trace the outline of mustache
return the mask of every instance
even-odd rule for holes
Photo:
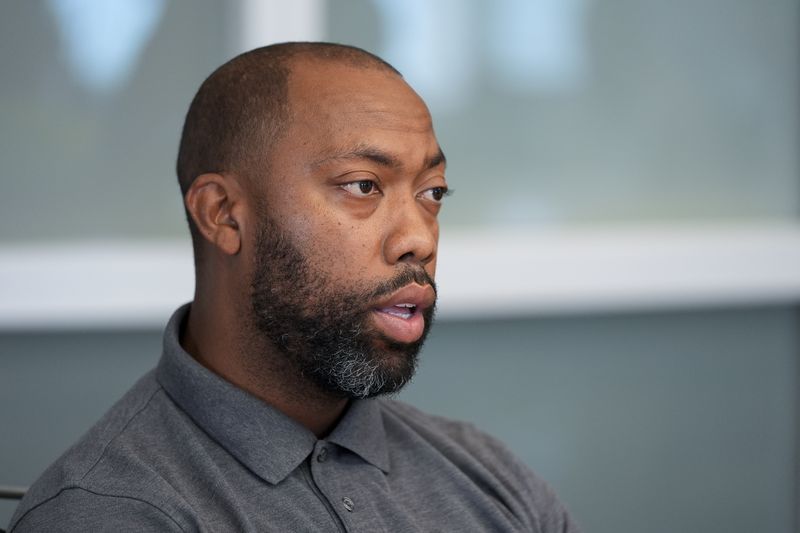
[[[380,283],[367,295],[367,301],[371,301],[388,295],[406,286],[412,282],[422,286],[430,285],[438,297],[438,292],[435,282],[424,269],[408,266],[394,277],[389,280]]]

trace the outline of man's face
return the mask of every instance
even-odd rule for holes
[[[432,320],[435,297],[434,279],[438,238],[437,217],[446,188],[443,160],[427,110],[421,100],[398,76],[383,71],[316,62],[295,65],[290,82],[291,122],[270,160],[269,176],[262,176],[256,209],[258,222],[253,234],[253,268],[251,301],[257,329],[310,380],[329,393],[341,396],[364,397],[398,390],[412,376],[417,355]]]

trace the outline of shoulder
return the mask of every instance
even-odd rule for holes
[[[30,489],[18,507],[10,524],[11,531],[70,530],[84,530],[95,521],[102,520],[102,530],[110,529],[115,524],[161,524],[160,529],[168,530],[176,524],[165,512],[170,498],[162,498],[164,485],[146,458],[149,435],[157,435],[169,425],[178,413],[150,372],[136,383],[83,437],[48,468]],[[117,531],[128,531],[123,527]]]
[[[62,489],[47,499],[41,501],[12,521],[10,533],[49,531],[79,532],[88,531],[142,532],[149,531],[183,531],[184,529],[163,510],[151,502],[142,499],[111,494],[104,494],[78,487]]]
[[[393,434],[410,431],[423,439],[428,446],[434,448],[468,477],[487,487],[492,487],[492,492],[503,495],[504,504],[517,516],[525,515],[527,524],[535,524],[535,530],[558,532],[579,531],[551,487],[512,452],[504,443],[470,423],[429,414],[402,402],[391,400],[381,400],[387,434],[391,439]]]
[[[427,413],[417,408],[405,403],[393,400],[381,400],[384,413],[384,421],[391,431],[392,425],[401,425],[413,431],[438,448],[458,450],[468,453],[471,457],[494,469],[510,465],[516,468],[521,464],[513,453],[499,440],[479,429],[471,423],[452,419]]]
[[[471,444],[485,443],[493,445],[501,442],[480,430],[471,423],[452,419],[428,413],[401,401],[386,399],[380,399],[384,412],[410,425],[440,434],[445,437]]]

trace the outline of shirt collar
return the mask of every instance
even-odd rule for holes
[[[382,413],[379,401],[375,399],[352,401],[346,413],[328,437],[328,441],[348,449],[360,456],[364,460],[381,469],[384,473],[388,473],[390,469],[388,450]]]
[[[279,483],[304,461],[313,450],[317,438],[311,431],[261,400],[225,380],[200,364],[181,347],[179,340],[181,325],[188,312],[190,303],[174,312],[165,330],[162,355],[156,371],[157,380],[176,404],[180,406],[192,420],[238,460],[269,483]],[[350,450],[385,472],[390,471],[385,432],[379,402],[372,400],[354,400],[327,440]]]

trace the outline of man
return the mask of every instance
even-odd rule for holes
[[[204,82],[188,111],[178,158],[178,172],[195,248],[196,292],[194,301],[176,312],[166,329],[162,360],[84,438],[42,476],[19,507],[10,527],[16,531],[569,531],[574,527],[551,491],[499,443],[469,426],[426,415],[401,403],[373,397],[399,390],[413,375],[416,357],[432,321],[436,292],[434,281],[438,236],[437,215],[446,192],[445,159],[435,137],[427,107],[391,66],[361,49],[324,43],[287,43],[250,51],[222,66]]]

